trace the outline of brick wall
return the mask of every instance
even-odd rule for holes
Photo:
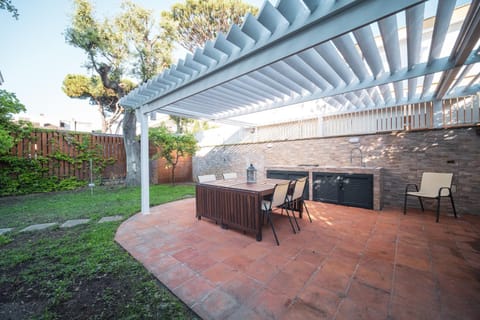
[[[456,189],[454,196],[456,206],[459,213],[480,214],[480,136],[477,132],[479,127],[462,128],[378,134],[357,136],[358,142],[351,142],[351,137],[320,138],[286,141],[274,141],[265,143],[228,145],[204,148],[193,158],[193,177],[204,174],[215,174],[220,179],[223,172],[234,171],[244,178],[247,166],[252,162],[257,169],[259,177],[265,177],[265,167],[280,165],[316,164],[320,166],[360,166],[359,152],[355,150],[351,161],[351,149],[359,147],[362,152],[364,165],[368,167],[383,167],[383,207],[402,207],[404,190],[407,183],[420,183],[421,175],[424,171],[445,172],[454,172],[454,182]],[[450,205],[445,199],[441,206],[446,210],[450,210]],[[414,201],[409,201],[414,207],[419,205]],[[432,208],[432,203],[427,203],[427,207]]]

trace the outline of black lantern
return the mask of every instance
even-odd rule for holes
[[[250,165],[247,169],[247,183],[256,183],[256,175],[257,171],[253,165],[254,164],[250,164]]]

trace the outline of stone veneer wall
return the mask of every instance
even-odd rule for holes
[[[407,183],[420,183],[422,173],[426,171],[437,172],[452,172],[454,176],[454,199],[458,213],[480,214],[480,138],[479,127],[468,128],[444,129],[407,132],[398,132],[355,136],[359,142],[351,141],[352,136],[283,141],[275,141],[260,143],[224,145],[202,149],[193,160],[193,177],[204,174],[215,174],[219,180],[224,172],[236,172],[243,178],[247,167],[252,162],[257,169],[259,178],[265,177],[265,167],[286,165],[315,164],[322,166],[360,166],[360,159],[358,151],[354,151],[351,164],[351,152],[353,148],[361,148],[363,155],[363,164],[368,167],[383,167],[383,206],[399,208],[403,207],[403,194]],[[447,200],[442,200],[442,212],[447,210],[451,212],[451,206]],[[419,207],[417,199],[412,198],[409,202],[412,207]],[[434,208],[431,201],[425,207]]]

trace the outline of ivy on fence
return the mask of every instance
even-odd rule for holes
[[[0,155],[0,196],[76,189],[87,185],[91,178],[97,185],[101,183],[102,174],[107,166],[115,163],[116,159],[107,155],[103,150],[105,146],[101,144],[96,144],[91,134],[44,131],[37,130],[29,134],[25,134],[10,154]],[[45,138],[47,133],[52,135],[49,140]],[[41,146],[37,153],[37,144]]]

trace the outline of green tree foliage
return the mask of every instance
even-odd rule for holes
[[[179,43],[183,47],[193,53],[196,47],[202,47],[206,41],[215,39],[220,32],[226,34],[232,24],[241,25],[246,14],[249,13],[256,15],[258,9],[239,0],[187,0],[183,3],[174,4],[170,11],[162,12],[162,24],[165,30],[169,32],[168,36]]]
[[[94,17],[92,4],[87,0],[75,0],[75,10],[70,27],[64,32],[67,43],[83,50],[88,56],[87,68],[96,72],[105,88],[113,91],[119,99],[127,93],[130,88],[126,88],[122,79],[127,75],[144,82],[154,75],[160,72],[162,68],[171,63],[171,56],[172,44],[164,40],[163,31],[159,23],[154,20],[153,13],[129,1],[124,1],[122,5],[122,11],[119,16],[101,21]],[[133,110],[125,109],[122,123],[127,161],[127,174],[126,181],[127,185],[138,185],[140,181],[140,148],[138,138],[136,134],[136,116]]]
[[[18,20],[19,15],[18,11],[16,7],[12,5],[12,1],[10,0],[0,0],[0,10],[6,10],[12,14],[12,17]]]
[[[173,6],[170,11],[166,11],[162,12],[162,25],[170,41],[176,41],[184,48],[193,53],[196,48],[203,47],[206,41],[215,39],[220,32],[226,34],[232,24],[236,24],[240,25],[248,12],[256,16],[258,9],[239,0],[187,0],[183,3],[178,3]],[[182,133],[185,129],[194,120],[186,119],[176,116],[169,116],[176,123],[177,133]]]
[[[164,158],[171,169],[172,184],[175,184],[175,169],[180,158],[189,155],[193,155],[197,150],[197,142],[192,134],[187,133],[181,134],[171,133],[165,126],[155,128],[151,128],[149,131],[149,137],[151,142],[157,147],[158,153],[154,155],[154,158]]]
[[[101,115],[102,123],[102,132],[107,133],[112,133],[113,126],[123,114],[124,110],[118,103],[118,95],[111,89],[105,88],[99,76],[97,75],[90,77],[83,75],[69,74],[64,78],[62,89],[66,95],[72,98],[88,99],[91,105],[97,106],[99,114]],[[122,79],[121,84],[126,91],[130,91],[134,86],[133,82],[126,79]]]
[[[5,90],[0,89],[0,155],[8,153],[13,146],[15,142],[15,138],[17,131],[21,131],[23,125],[12,122],[12,116],[15,114],[26,111],[25,107],[18,99],[14,93],[11,93]]]
[[[138,78],[144,83],[172,63],[171,52],[173,48],[173,44],[165,35],[159,23],[153,17],[152,11],[144,9],[128,1],[121,4],[124,11],[121,15],[115,18],[115,24],[123,35],[124,39],[129,44],[130,54],[133,58],[131,67],[130,74]]]

